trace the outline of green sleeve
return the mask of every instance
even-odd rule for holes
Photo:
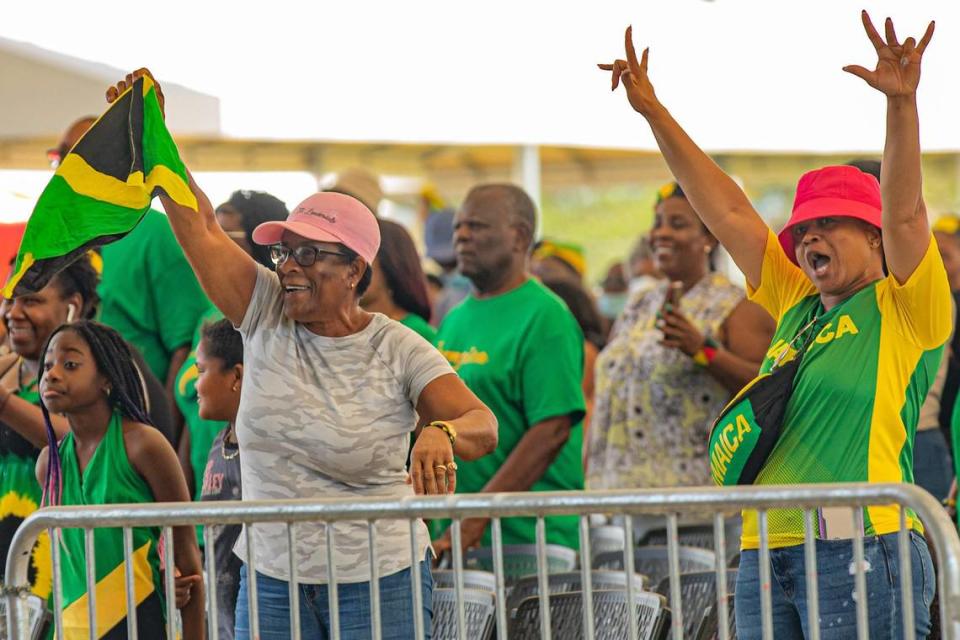
[[[154,301],[153,307],[156,313],[156,324],[161,342],[168,353],[191,344],[201,317],[210,310],[211,304],[201,288],[165,217],[162,224],[156,224],[151,231],[150,255],[148,261],[148,281]]]
[[[528,329],[522,344],[520,356],[520,382],[522,386],[523,408],[527,424],[531,426],[550,418],[570,415],[572,425],[578,424],[584,416],[585,408],[582,386],[584,359],[584,338],[570,311],[559,305],[542,308],[536,315]]]

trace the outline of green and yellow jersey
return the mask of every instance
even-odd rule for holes
[[[777,321],[777,330],[759,372],[769,372],[774,361],[813,318],[816,334],[801,362],[786,411],[782,434],[754,484],[785,484],[847,482],[913,482],[913,445],[918,415],[952,329],[951,295],[942,261],[933,237],[923,258],[909,279],[901,285],[892,275],[874,282],[826,312],[815,287],[802,271],[788,259],[771,230],[767,240],[759,289],[749,289],[750,299],[764,307]],[[768,511],[770,548],[802,544],[805,537],[802,509],[780,509]],[[865,535],[882,535],[899,530],[899,509],[895,506],[871,506],[864,510]],[[756,511],[745,511],[742,547],[750,550],[759,546]],[[908,510],[909,525],[919,531],[923,529],[913,513]]]

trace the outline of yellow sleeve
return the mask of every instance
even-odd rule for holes
[[[953,328],[952,297],[946,273],[935,238],[931,235],[927,250],[921,261],[905,283],[900,284],[893,275],[888,275],[877,287],[877,300],[884,322],[892,322],[895,330],[910,343],[927,350],[939,347],[949,339]]]
[[[755,289],[747,282],[748,298],[762,307],[779,322],[784,313],[805,297],[816,293],[815,287],[807,277],[785,254],[776,235],[769,229],[762,265],[760,286]]]

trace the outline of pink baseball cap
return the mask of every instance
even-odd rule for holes
[[[860,219],[881,229],[881,194],[878,180],[872,175],[868,174],[853,166],[829,166],[803,174],[798,183],[792,214],[788,222],[778,235],[780,243],[789,259],[797,264],[794,242],[790,229],[799,223],[826,217],[850,217]]]
[[[285,230],[315,241],[340,243],[358,254],[369,264],[374,261],[380,245],[380,235],[379,226],[373,213],[357,199],[351,196],[334,192],[321,192],[312,195],[295,207],[285,221],[274,221],[262,223],[255,228],[251,238],[259,245],[272,245],[280,242]]]

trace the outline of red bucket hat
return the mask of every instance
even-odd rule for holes
[[[872,175],[868,174],[853,166],[830,166],[803,174],[798,183],[791,218],[779,234],[779,241],[789,259],[796,264],[794,240],[790,231],[795,224],[826,217],[849,217],[860,219],[881,229],[881,194],[878,180]]]

